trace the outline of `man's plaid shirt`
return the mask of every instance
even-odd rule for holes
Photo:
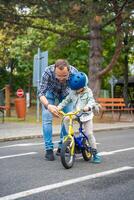
[[[52,65],[48,67],[45,70],[45,71],[42,76],[42,80],[40,86],[39,94],[38,95],[39,97],[44,96],[45,96],[46,92],[49,91],[53,93],[55,97],[57,97],[59,100],[62,96],[62,98],[67,96],[69,93],[68,80],[64,83],[60,83],[58,79],[55,77],[54,66],[55,65]],[[72,76],[70,75],[77,71],[77,69],[72,66],[70,66],[70,72],[69,76]]]

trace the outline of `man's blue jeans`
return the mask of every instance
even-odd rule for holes
[[[44,147],[46,150],[53,149],[52,135],[53,129],[52,127],[53,115],[42,105],[42,121],[43,131]],[[45,96],[46,96],[47,99],[51,105],[55,105],[56,98],[55,97],[53,93],[49,92],[47,92]],[[62,123],[60,132],[60,136],[59,149],[61,146],[63,137],[67,134],[65,128],[63,124]],[[64,107],[63,111],[66,113],[72,111],[73,106],[71,102],[70,104],[69,104],[65,107]],[[64,99],[62,98],[58,101],[60,102]]]

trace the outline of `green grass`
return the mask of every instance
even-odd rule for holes
[[[17,115],[17,114],[14,107],[12,107],[11,110],[11,115],[10,117],[6,117],[6,113],[5,116],[5,121],[8,122],[15,122],[22,123],[20,122],[33,123],[37,123],[37,121],[36,117],[37,119],[36,114],[36,107],[32,107],[28,109],[27,108],[25,119],[18,118]],[[40,113],[40,118],[39,123],[41,123],[41,110]]]
[[[33,107],[28,108],[26,112],[26,115],[25,120],[17,117],[17,115],[14,107],[11,108],[11,115],[12,116],[8,117],[5,116],[5,122],[11,122],[22,123],[26,122],[24,123],[42,123],[41,110],[40,111],[39,122],[37,122],[37,115],[36,106],[31,106]],[[54,124],[60,124],[61,122],[61,120],[57,118],[54,118]]]
[[[10,122],[23,123],[21,122],[25,123],[23,122],[28,123],[40,123],[42,122],[41,115],[41,109],[40,111],[39,122],[37,122],[37,118],[36,114],[37,116],[36,110],[36,106],[31,106],[33,107],[28,108],[26,112],[26,116],[25,120],[17,117],[17,115],[14,107],[11,108],[11,115],[10,117],[6,117],[5,115],[5,122]],[[105,114],[101,120],[99,116],[94,116],[94,120],[93,118],[94,123],[109,123],[114,121],[111,115],[112,114]],[[59,124],[61,123],[61,119],[57,118],[54,118],[54,124]],[[0,119],[1,121],[1,116]]]

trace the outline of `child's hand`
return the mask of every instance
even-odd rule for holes
[[[94,107],[94,112],[95,114],[99,114],[99,113],[102,108],[102,106],[100,104],[96,103]]]
[[[98,104],[100,111],[102,108],[101,104]]]
[[[58,105],[57,108],[59,112],[61,109]]]
[[[62,111],[60,107],[58,106],[57,105],[58,112],[60,116],[61,116],[60,110],[61,111]]]
[[[85,106],[83,110],[85,112],[87,112],[91,110],[91,108],[87,106]]]

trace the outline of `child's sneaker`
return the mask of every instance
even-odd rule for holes
[[[93,154],[92,161],[91,159],[92,163],[98,164],[101,163],[102,159],[100,155],[96,154],[94,156]]]

